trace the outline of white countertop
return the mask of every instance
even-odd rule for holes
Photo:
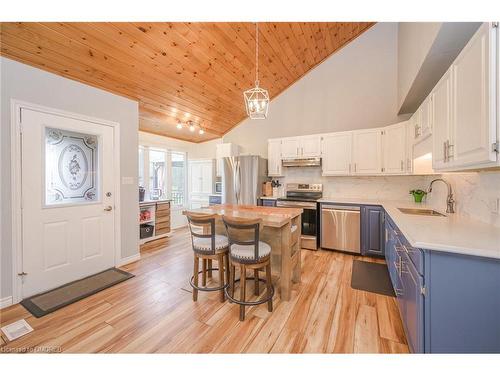
[[[279,196],[262,196],[258,199],[273,200],[277,200],[277,199],[282,197]]]
[[[404,214],[397,208],[421,208],[436,209],[424,203],[417,203],[406,201],[395,201],[360,198],[332,197],[326,197],[319,200],[320,203],[336,203],[370,205],[381,205],[412,246],[423,249],[500,259],[500,228],[459,214],[449,214],[445,217],[427,216]]]

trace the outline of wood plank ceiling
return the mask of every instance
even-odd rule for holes
[[[219,137],[246,118],[242,92],[255,84],[255,25],[251,23],[1,23],[0,32],[1,55],[138,101],[140,114],[140,130],[194,142],[200,142]],[[269,90],[271,98],[275,97],[319,63],[374,24],[367,22],[335,23],[270,23],[259,23],[260,57],[260,85]],[[178,121],[185,123],[190,122],[203,128],[205,133],[191,132],[185,127],[180,130],[175,127]]]

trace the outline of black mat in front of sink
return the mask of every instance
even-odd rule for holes
[[[354,260],[353,263],[351,283],[351,288],[384,295],[395,296],[388,270],[387,265],[385,264],[376,263]]]

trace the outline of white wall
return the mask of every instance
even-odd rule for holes
[[[254,153],[267,157],[267,139],[280,137],[377,127],[395,123],[408,117],[397,117],[397,23],[378,23],[311,71],[273,100],[270,105],[269,116],[266,120],[245,120],[223,137],[224,142],[233,142],[241,146],[243,153]]]
[[[121,210],[121,253],[123,258],[138,253],[138,194],[137,190],[138,162],[137,152],[138,142],[138,103],[134,101],[22,64],[6,58],[0,58],[1,80],[1,181],[2,188],[1,195],[2,204],[1,221],[1,284],[0,297],[7,297],[12,295],[12,272],[10,182],[10,133],[11,99],[16,99],[53,108],[120,123],[121,170],[120,177],[133,177],[134,184],[121,186],[121,202],[119,202]]]
[[[451,22],[435,23],[415,22],[413,23],[399,23],[398,40],[398,107],[400,113],[413,113],[427,96],[481,24],[477,22]]]
[[[429,52],[442,24],[441,22],[400,22],[398,26],[398,107],[402,105],[423,63]]]
[[[216,144],[221,143],[222,139],[220,138],[201,143],[194,143],[180,140],[168,137],[162,136],[140,131],[139,134],[139,143],[154,146],[170,149],[172,150],[186,152],[188,155],[188,159],[211,159],[215,158]]]

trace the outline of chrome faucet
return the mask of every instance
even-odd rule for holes
[[[428,193],[432,193],[432,186],[434,182],[439,181],[443,182],[447,186],[448,190],[447,199],[447,208],[446,213],[455,213],[455,202],[451,186],[448,182],[441,178],[439,178],[431,181],[431,182],[428,189]]]

